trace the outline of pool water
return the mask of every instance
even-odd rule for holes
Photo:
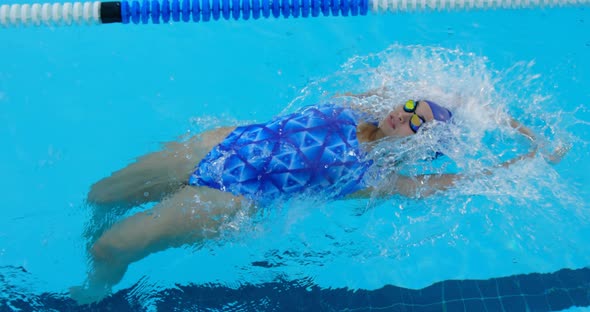
[[[3,206],[0,210],[0,310],[77,310],[94,309],[137,310],[296,310],[427,310],[548,311],[590,306],[590,248],[586,241],[590,233],[589,149],[590,135],[590,15],[587,7],[509,11],[443,12],[306,19],[232,21],[147,26],[119,25],[3,29],[0,38],[0,140],[4,147],[0,159]],[[326,202],[319,199],[294,200],[268,210],[262,216],[240,220],[221,238],[201,246],[173,249],[158,253],[132,265],[112,296],[92,307],[78,307],[67,297],[68,288],[84,281],[88,267],[84,232],[91,214],[84,200],[91,184],[146,153],[159,149],[160,144],[220,125],[259,122],[347,91],[358,92],[385,85],[400,97],[427,95],[453,108],[459,122],[448,130],[456,145],[443,146],[446,156],[431,163],[417,161],[401,168],[404,172],[439,171],[463,172],[467,177],[459,186],[428,198],[408,199],[397,195],[384,199]],[[559,164],[551,165],[540,155],[483,178],[477,171],[527,151],[529,144],[501,122],[508,113],[538,133],[546,154],[563,145],[572,148]],[[427,137],[417,137],[413,143],[424,143]]]

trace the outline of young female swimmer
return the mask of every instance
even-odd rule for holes
[[[351,196],[371,196],[373,190],[364,183],[363,176],[374,162],[366,156],[365,144],[387,137],[402,138],[422,131],[424,123],[451,121],[452,112],[430,100],[409,100],[391,111],[378,124],[367,122],[365,114],[352,108],[333,104],[306,107],[295,113],[278,117],[266,123],[220,128],[198,135],[183,143],[169,143],[164,150],[143,156],[125,168],[94,184],[88,195],[88,202],[100,209],[107,207],[131,207],[150,202],[160,202],[152,208],[129,217],[115,224],[96,240],[90,250],[93,267],[85,284],[71,289],[71,295],[79,303],[89,303],[99,300],[110,293],[111,287],[121,280],[129,265],[157,251],[199,242],[218,235],[221,225],[249,203],[262,203],[303,193],[322,194],[324,198],[336,199]],[[409,176],[396,175],[392,191],[407,196],[415,196],[419,188],[427,187],[426,195],[448,188],[461,176],[452,174]],[[531,131],[512,119],[511,126],[534,142],[534,137]],[[506,167],[519,159],[535,155],[536,149],[530,153],[504,163]]]

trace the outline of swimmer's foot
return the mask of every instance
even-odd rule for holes
[[[75,301],[80,305],[95,303],[102,300],[106,297],[111,293],[111,289],[107,287],[96,287],[78,286],[74,286],[69,289],[71,298]]]

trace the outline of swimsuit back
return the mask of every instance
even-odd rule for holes
[[[320,106],[307,107],[298,112],[277,118],[267,123],[250,125],[239,127],[232,132],[201,161],[189,179],[189,184],[206,186],[257,199],[273,199],[287,195],[320,192],[330,197],[341,197],[363,188],[362,177],[372,161],[364,159],[365,155],[360,149],[356,134],[358,116],[349,108],[327,104]]]

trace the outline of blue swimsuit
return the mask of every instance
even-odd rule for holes
[[[305,193],[316,194],[320,192],[327,197],[341,197],[363,188],[363,176],[372,163],[360,149],[356,134],[358,116],[352,109],[327,104],[321,106],[307,107],[296,113],[283,116],[266,123],[238,127],[208,154],[202,159],[189,179],[189,184],[206,186],[255,199],[274,199],[290,195]]]

